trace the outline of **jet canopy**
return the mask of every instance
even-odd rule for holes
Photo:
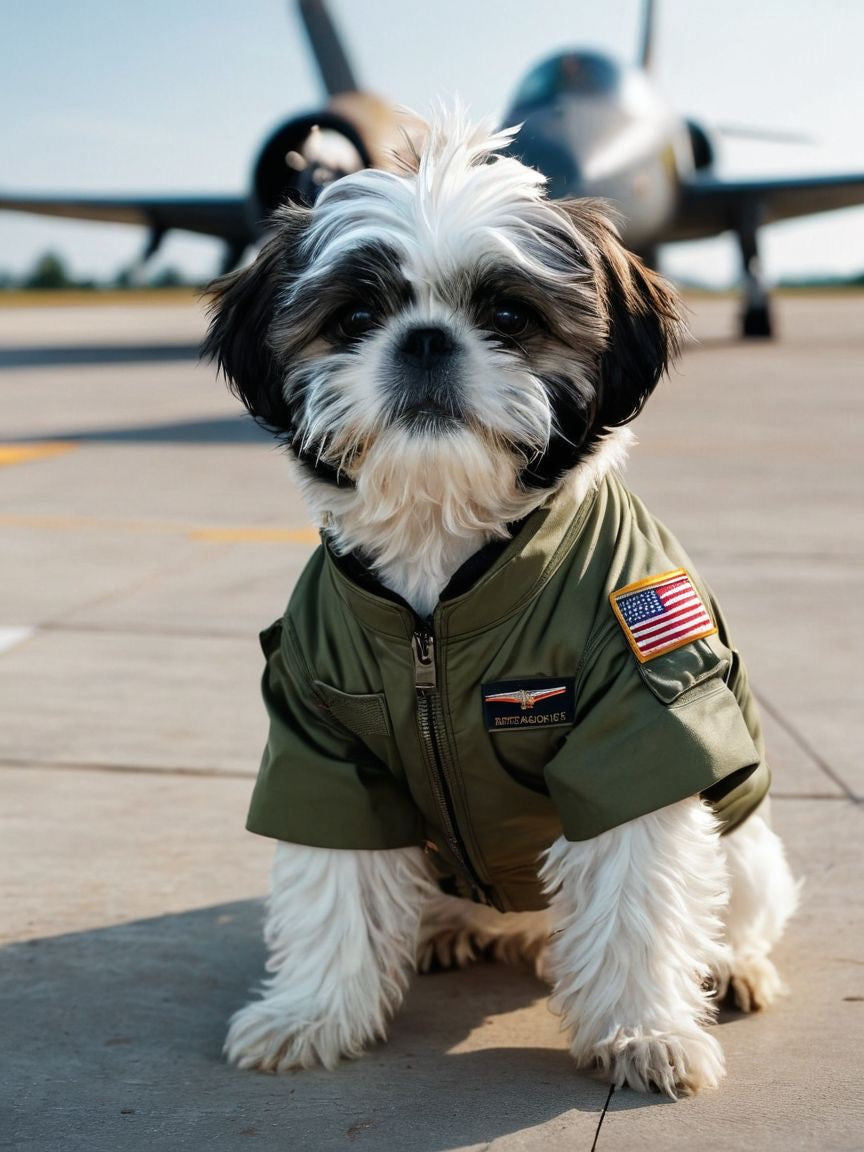
[[[566,52],[549,58],[538,65],[527,74],[517,91],[513,104],[514,109],[527,110],[552,103],[561,95],[608,95],[617,91],[621,83],[621,69],[607,57],[588,52]]]

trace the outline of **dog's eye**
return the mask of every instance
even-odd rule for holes
[[[356,340],[363,336],[376,327],[378,320],[376,313],[367,308],[360,306],[353,306],[346,309],[335,318],[332,328],[334,334],[343,339]]]
[[[507,337],[516,338],[526,335],[536,324],[536,316],[531,308],[515,300],[504,300],[497,304],[492,315],[492,322],[495,332]]]

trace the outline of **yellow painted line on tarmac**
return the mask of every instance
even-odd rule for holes
[[[0,467],[9,466],[62,455],[74,450],[79,446],[75,443],[65,442],[32,442],[24,444],[6,444],[0,443]]]
[[[168,521],[142,521],[80,516],[12,515],[0,515],[0,526],[55,532],[95,531],[100,532],[169,535],[183,535],[192,542],[263,542],[317,544],[320,536],[313,528],[282,529],[265,526],[223,526],[192,524]]]
[[[127,290],[37,290],[5,291],[0,294],[0,310],[10,308],[54,308],[80,305],[91,308],[100,308],[104,306],[155,305],[175,304],[182,305],[198,304],[200,294],[197,290],[188,288],[142,289]]]

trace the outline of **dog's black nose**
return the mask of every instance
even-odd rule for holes
[[[453,354],[456,346],[450,334],[443,328],[430,326],[409,329],[403,337],[398,347],[398,351],[402,358],[416,366],[429,368]]]

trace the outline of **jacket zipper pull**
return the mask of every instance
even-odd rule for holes
[[[433,691],[436,687],[436,674],[434,654],[434,638],[431,633],[426,633],[415,632],[412,637],[412,648],[414,661],[415,685],[418,693]]]

